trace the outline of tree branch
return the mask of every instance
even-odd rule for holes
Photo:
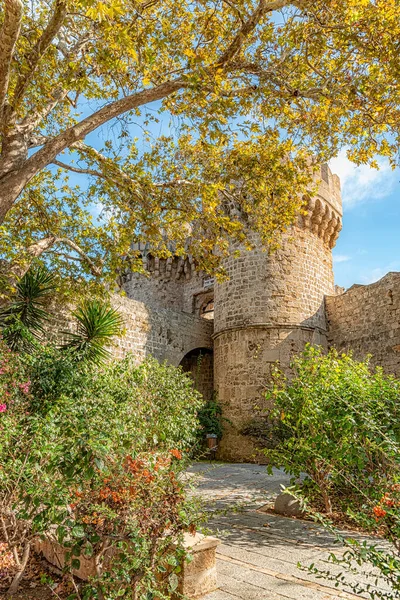
[[[14,110],[22,98],[38,66],[41,59],[62,26],[67,12],[66,0],[56,0],[54,11],[48,23],[41,36],[25,60],[29,65],[28,69],[24,69],[17,82],[13,97],[13,101],[12,105]]]
[[[110,103],[105,106],[84,119],[79,123],[69,128],[53,138],[25,162],[25,169],[26,178],[21,185],[21,191],[29,180],[39,171],[55,159],[57,155],[77,142],[84,139],[87,135],[105,123],[133,109],[162,99],[173,94],[187,85],[185,81],[181,79],[165,82],[151,89],[146,89]]]
[[[260,0],[260,1],[256,9],[248,19],[243,24],[231,43],[218,60],[216,66],[223,66],[229,62],[240,50],[247,37],[254,31],[258,24],[265,14],[278,10],[288,5],[294,3],[290,0],[276,0],[268,2],[265,0]]]
[[[197,185],[197,183],[189,180],[181,179],[174,179],[176,180],[171,180],[166,182],[154,183],[154,187],[162,188],[177,187],[184,185],[190,186]]]
[[[29,113],[21,122],[21,129],[24,128],[27,133],[34,131],[40,124],[52,111],[59,103],[67,97],[69,91],[60,86],[55,88],[51,99],[44,103],[41,108],[36,108]]]
[[[43,239],[28,247],[26,251],[28,255],[33,258],[37,258],[41,256],[44,252],[53,246],[56,242],[57,238],[54,236],[50,236]]]
[[[11,274],[14,277],[21,278],[29,269],[34,259],[39,257],[46,252],[58,244],[64,244],[77,253],[83,261],[87,263],[93,276],[97,277],[101,276],[102,268],[97,266],[87,253],[77,244],[68,238],[50,235],[29,246],[24,252],[22,260],[12,263],[7,270],[9,275]]]
[[[33,132],[40,124],[51,112],[57,105],[61,101],[68,97],[69,90],[64,88],[64,86],[60,85],[54,88],[52,96],[41,108],[35,107],[31,109],[21,122],[21,127],[25,129],[28,132]],[[69,51],[68,53],[64,55],[66,64],[76,58],[81,50],[87,45],[90,40],[89,34],[85,34],[79,38],[79,39]]]
[[[0,178],[0,224],[4,222],[5,217],[19,195],[31,179],[40,171],[54,160],[59,153],[75,144],[100,126],[118,116],[136,108],[165,98],[190,85],[184,79],[176,79],[158,85],[153,88],[140,91],[110,103],[76,124],[52,138],[35,153],[16,168],[9,168],[7,172],[3,166],[7,163],[3,160],[2,174]]]
[[[25,251],[22,260],[19,261],[17,260],[9,265],[8,269],[8,274],[13,277],[20,278],[27,272],[31,264],[34,259],[40,257],[43,253],[51,248],[54,244],[56,240],[56,236],[50,236],[30,245]]]
[[[62,168],[69,171],[81,174],[85,174],[93,176],[102,178],[106,178],[106,176],[102,173],[98,171],[92,169],[75,167],[73,166],[55,159],[54,158],[53,163],[53,164]]]
[[[3,24],[0,33],[0,122],[3,128],[3,113],[5,101],[8,89],[9,78],[11,62],[13,56],[16,43],[18,39],[21,25],[23,8],[21,0],[4,0],[5,12]]]
[[[50,138],[46,136],[40,135],[32,135],[29,139],[28,144],[28,148],[30,149],[42,146],[47,142],[48,142]]]
[[[105,156],[93,147],[87,145],[81,141],[74,144],[74,147],[84,154],[85,154],[90,158],[94,159],[102,165],[107,173],[100,173],[97,175],[106,179],[114,179],[108,175],[112,171],[118,175],[126,184],[131,185],[136,182],[127,174],[118,167],[112,160]]]
[[[107,169],[107,172],[101,172],[95,169],[75,167],[75,166],[55,159],[51,162],[55,165],[66,170],[80,174],[84,174],[93,176],[108,180],[120,185],[120,181],[112,176],[111,170],[116,171],[116,175],[122,179],[124,183],[130,184],[128,186],[137,185],[137,182],[111,162],[112,161],[93,148],[81,143],[74,145],[81,150],[87,149],[88,154],[95,155],[95,158],[100,162],[102,162]],[[157,188],[161,188],[178,187],[184,185],[192,186],[197,184],[189,180],[181,179],[175,179],[170,181],[155,183],[152,185]]]
[[[68,238],[56,238],[55,243],[60,243],[68,246],[83,258],[90,268],[92,274],[96,277],[101,276],[102,268],[99,268],[83,249],[78,245],[74,242]]]

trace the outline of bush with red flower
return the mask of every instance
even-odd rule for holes
[[[82,590],[77,586],[76,598],[132,598],[136,592],[156,590],[158,598],[168,597],[177,582],[177,573],[185,553],[181,542],[184,531],[193,531],[196,520],[194,506],[185,497],[180,475],[185,465],[185,456],[196,439],[197,411],[201,404],[201,397],[193,388],[192,381],[178,369],[149,360],[137,367],[133,357],[100,365],[96,370],[87,362],[78,363],[73,353],[58,350],[51,346],[41,348],[29,356],[10,352],[0,343],[0,363],[3,371],[0,377],[1,405],[5,405],[0,414],[0,516],[3,532],[17,568],[11,591],[16,589],[24,571],[34,540],[41,538],[55,539],[70,550],[69,568],[71,573],[81,555],[93,554],[97,562],[99,576]]]
[[[332,522],[345,520],[358,529],[375,536],[376,541],[355,539],[336,532],[338,539],[345,547],[344,554],[337,556],[332,553],[331,560],[342,568],[332,573],[311,565],[310,570],[316,576],[326,578],[361,595],[369,594],[371,598],[386,600],[400,596],[400,381],[379,368],[373,369],[368,358],[363,361],[356,361],[351,354],[339,354],[334,348],[327,352],[309,345],[302,354],[296,356],[293,361],[293,377],[289,378],[277,370],[274,374],[273,384],[266,397],[270,402],[265,421],[265,450],[270,466],[282,467],[293,476],[292,484],[296,494],[303,499],[311,515],[335,532]],[[358,567],[365,584],[353,576]]]
[[[169,598],[177,589],[179,572],[186,557],[186,551],[183,545],[183,533],[196,531],[196,513],[193,506],[187,499],[179,474],[182,469],[180,451],[173,449],[169,452],[141,453],[135,456],[128,455],[120,462],[107,462],[86,485],[80,485],[75,491],[75,498],[70,507],[73,527],[65,532],[70,550],[71,565],[78,566],[79,556],[93,559],[97,574],[81,592],[83,598],[109,598],[124,597],[124,589],[128,598]]]

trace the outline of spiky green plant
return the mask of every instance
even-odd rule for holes
[[[49,297],[55,290],[55,276],[44,267],[40,266],[29,270],[16,284],[16,291],[14,300],[0,312],[0,326],[4,338],[8,346],[13,350],[30,349],[44,333],[44,325],[51,317],[45,307]]]
[[[67,339],[61,348],[72,350],[76,355],[80,359],[98,364],[104,361],[110,357],[110,353],[105,347],[111,343],[111,340],[114,336],[121,335],[123,327],[123,320],[120,314],[116,310],[109,307],[106,303],[96,300],[87,301],[80,307],[72,313],[77,321],[77,332],[63,332]]]

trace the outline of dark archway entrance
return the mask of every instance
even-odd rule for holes
[[[184,372],[190,373],[194,381],[195,387],[203,396],[206,401],[210,400],[212,396],[214,388],[213,373],[213,354],[212,350],[205,348],[197,348],[187,353],[182,359],[180,364]]]

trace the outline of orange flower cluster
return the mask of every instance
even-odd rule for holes
[[[123,498],[122,494],[123,490],[118,491],[114,490],[113,490],[108,486],[106,486],[100,490],[99,494],[99,498],[102,500],[110,500],[115,504],[120,504],[123,502]]]
[[[373,508],[373,510],[374,514],[377,519],[384,517],[387,513],[381,506],[378,505]]]
[[[138,459],[134,459],[133,460],[131,456],[127,456],[124,463],[124,466],[126,470],[137,477],[138,483],[141,479],[144,483],[149,484],[156,479],[155,477],[150,471],[143,460]],[[156,464],[153,470],[158,471],[158,465]]]
[[[373,508],[373,512],[377,521],[387,515],[387,509],[396,508],[400,507],[400,500],[395,498],[394,499],[395,492],[400,493],[400,484],[393,484],[390,489],[391,491],[384,494],[381,499],[378,505]]]
[[[184,497],[181,484],[175,472],[174,466],[175,460],[182,460],[182,454],[178,449],[174,448],[164,453],[151,452],[135,457],[129,455],[124,458],[122,468],[111,469],[112,475],[105,477],[98,472],[100,479],[98,489],[72,490],[73,500],[70,506],[77,521],[93,527],[100,536],[114,533],[125,526],[126,520],[135,520],[140,531],[147,536],[161,535],[176,524],[180,507]],[[190,531],[195,533],[195,525],[191,525]]]
[[[155,455],[155,453],[150,453],[151,457],[149,461],[142,458],[134,458],[130,455],[126,456],[123,465],[126,476],[116,485],[108,478],[103,479],[103,485],[99,491],[95,493],[96,497],[93,497],[93,492],[90,493],[92,502],[105,503],[112,507],[120,507],[139,495],[148,492],[148,486],[156,480],[157,472],[161,469],[168,469],[168,477],[173,484],[176,484],[175,474],[170,470],[172,458],[182,460],[182,453],[175,448],[170,450],[168,454]],[[73,494],[77,500],[70,504],[71,510],[76,510],[85,500],[84,493],[74,489]]]
[[[82,522],[86,524],[92,525],[100,527],[104,524],[105,520],[105,517],[97,515],[99,514],[95,512],[91,515],[83,516],[82,518]]]
[[[392,508],[396,505],[395,501],[391,498],[389,493],[388,492],[382,497],[381,502],[381,503],[388,507]]]
[[[170,450],[171,455],[177,459],[180,460],[182,459],[182,453],[177,449],[174,449]]]

